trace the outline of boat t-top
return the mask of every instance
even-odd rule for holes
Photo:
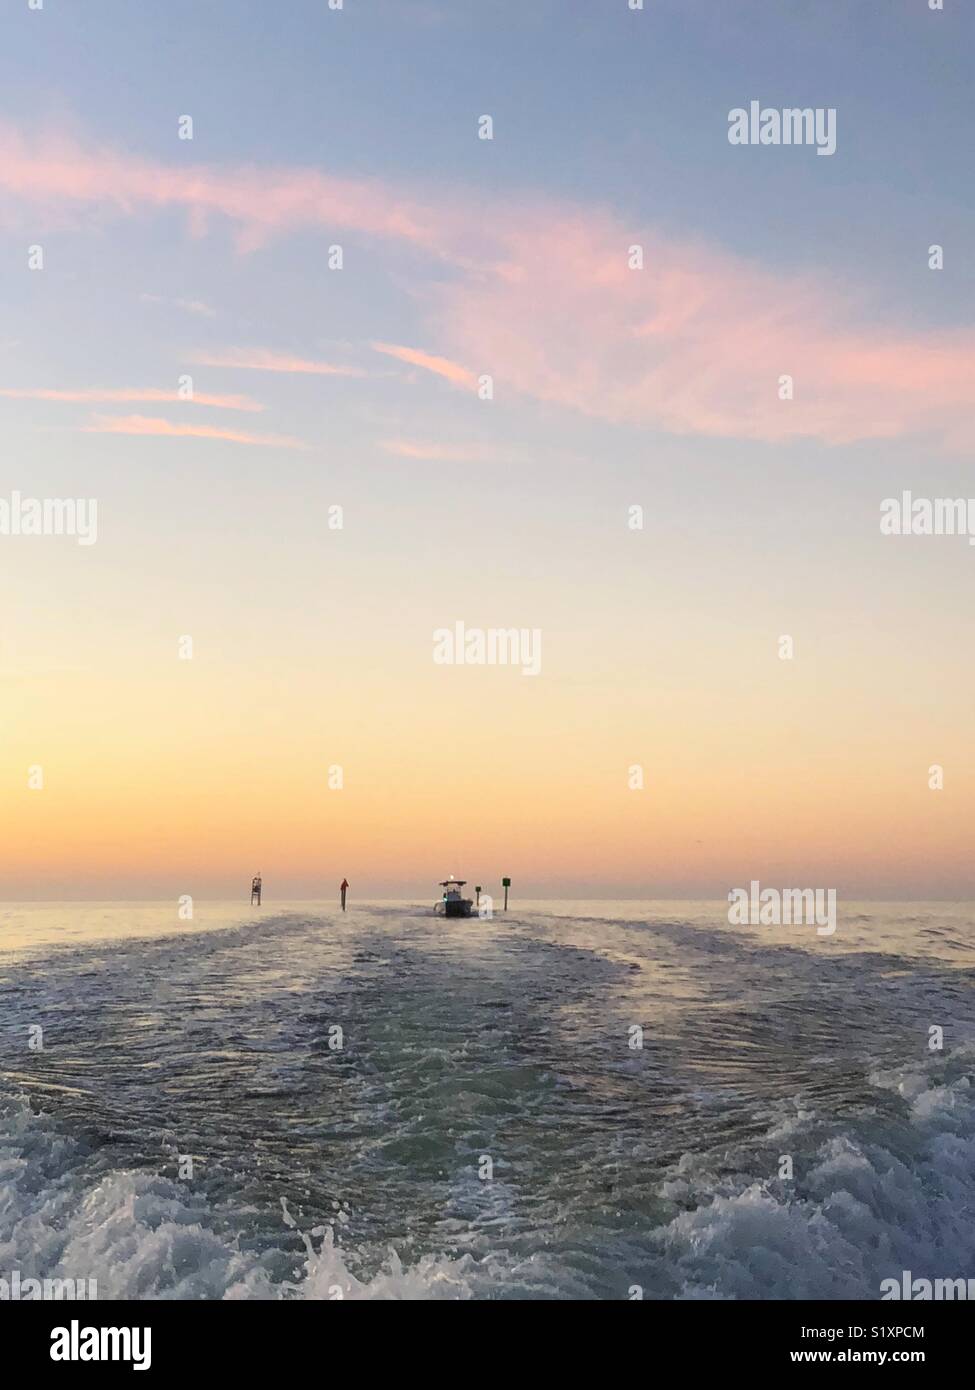
[[[470,917],[473,904],[473,900],[463,897],[461,891],[466,882],[450,876],[439,884],[443,891],[441,899],[435,906],[434,912],[447,917]]]

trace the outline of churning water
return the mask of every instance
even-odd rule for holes
[[[969,905],[841,905],[836,936],[818,937],[813,927],[729,927],[726,904],[539,903],[485,920],[444,921],[408,904],[358,906],[345,915],[317,903],[262,908],[197,903],[194,923],[178,923],[174,905],[8,905],[0,910],[0,1273],[97,1280],[99,1297],[238,1298],[538,1297],[659,1298],[877,1298],[885,1276],[966,1277],[975,1272],[975,951]],[[944,1029],[944,1049],[930,1051],[931,1027]]]

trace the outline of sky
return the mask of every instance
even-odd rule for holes
[[[258,870],[268,898],[332,896],[343,876],[360,897],[430,896],[447,873],[530,897],[721,897],[740,884],[834,887],[845,898],[973,898],[973,550],[963,535],[882,535],[884,498],[975,496],[972,9],[959,0],[717,4],[614,0],[374,0],[133,4],[126,0],[5,0],[0,9],[0,499],[95,499],[98,536],[0,534],[0,820],[4,899],[243,897]],[[729,143],[729,112],[751,105],[835,111],[836,146]],[[436,632],[456,627],[538,633],[539,667],[438,662]]]

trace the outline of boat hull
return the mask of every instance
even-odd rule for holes
[[[444,904],[444,915],[447,917],[470,917],[473,903],[469,900],[463,900],[459,901],[449,901]]]

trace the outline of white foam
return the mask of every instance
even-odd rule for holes
[[[875,1075],[874,1084],[900,1093],[910,1105],[903,1129],[887,1120],[875,1135],[866,1121],[860,1134],[834,1134],[804,1153],[802,1132],[815,1133],[815,1118],[807,1113],[802,1125],[776,1126],[769,1133],[782,1138],[795,1163],[795,1181],[716,1174],[708,1162],[685,1157],[661,1189],[664,1196],[690,1206],[655,1234],[666,1266],[657,1270],[662,1290],[674,1278],[681,1297],[879,1299],[881,1280],[907,1269],[923,1277],[966,1277],[972,1273],[972,1249],[975,1244],[975,1096],[967,1073],[958,1074],[972,1051],[919,1066]]]
[[[332,1227],[320,1227],[302,1236],[307,1254],[299,1280],[274,1279],[271,1270],[281,1252],[259,1255],[241,1249],[238,1239],[216,1228],[225,1224],[186,1184],[142,1171],[110,1170],[94,1180],[77,1143],[60,1137],[51,1120],[20,1103],[8,1108],[0,1121],[0,1271],[20,1269],[22,1276],[97,1280],[98,1298],[237,1299],[261,1298],[382,1299],[470,1298],[473,1294],[474,1260],[425,1256],[409,1267],[391,1250],[384,1266],[371,1278],[360,1278],[350,1270]],[[282,1235],[296,1222],[282,1217]]]

